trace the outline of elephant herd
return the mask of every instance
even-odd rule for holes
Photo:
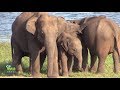
[[[58,17],[56,16],[50,15],[46,12],[23,12],[16,18],[12,25],[11,47],[12,49],[12,65],[15,66],[17,72],[22,72],[22,70],[21,61],[22,57],[27,56],[29,57],[30,64],[29,69],[31,73],[32,77],[41,77],[40,75],[40,71],[42,67],[46,57],[47,55],[47,77],[51,78],[55,78],[60,76],[58,75],[69,76],[70,71],[78,71],[82,72],[87,71],[99,73],[103,73],[104,72],[105,64],[105,60],[107,56],[107,55],[112,53],[114,64],[114,72],[117,73],[119,72],[120,46],[120,29],[118,25],[116,23],[105,16],[101,15],[101,16],[86,17],[80,20],[66,20],[62,17]],[[89,66],[88,68],[88,50],[89,50],[91,58],[90,68]],[[98,68],[96,65],[96,60],[98,56]]]

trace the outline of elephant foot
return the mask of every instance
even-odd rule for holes
[[[83,72],[85,70],[82,68],[75,68],[74,67],[73,72]]]
[[[70,76],[62,76],[62,78],[68,78]]]
[[[83,66],[82,67],[84,72],[88,72],[90,67],[87,65]]]
[[[62,76],[64,77],[68,77],[69,76],[68,73],[63,73]]]
[[[96,74],[100,74],[104,73],[104,70],[97,70]]]
[[[29,68],[29,72],[32,72],[32,68]]]
[[[17,70],[16,75],[21,76],[19,75],[23,75],[23,71],[18,71]]]
[[[42,78],[40,74],[33,74],[32,77],[35,78]]]
[[[96,73],[96,71],[91,69],[90,68],[89,72],[94,73]]]
[[[68,73],[69,76],[71,72],[72,74],[72,70],[71,69]]]
[[[82,68],[79,69],[80,72],[84,72],[84,69]]]
[[[73,68],[72,71],[74,72],[78,72],[79,70],[79,68]]]
[[[83,68],[83,72],[88,72],[89,70],[89,68],[85,68],[84,70]]]
[[[51,75],[47,75],[48,78],[59,78],[59,75],[58,74],[55,74]]]
[[[95,73],[97,70],[95,68],[91,68],[90,70],[89,68],[89,72]]]
[[[49,78],[59,78],[59,76],[46,76]]]
[[[95,70],[89,70],[89,72],[94,73],[95,73],[97,72]],[[97,74],[98,73],[99,73],[98,71]]]
[[[62,76],[62,70],[59,70],[59,75]]]
[[[115,70],[114,68],[113,72],[116,74],[120,73],[119,72],[119,70]]]
[[[62,76],[62,73],[59,73],[60,76]]]

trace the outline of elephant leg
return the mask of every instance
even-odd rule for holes
[[[15,43],[13,47],[14,47],[14,52],[12,56],[13,60],[12,62],[12,66],[15,66],[17,74],[18,73],[19,74],[23,73],[21,62],[22,57],[22,53],[19,49]]]
[[[46,55],[46,51],[44,51],[40,53],[40,72],[42,69],[43,65],[45,61]],[[29,71],[32,72],[31,60],[30,59],[30,63],[29,66],[30,64]]]
[[[13,58],[17,61],[15,66],[16,70],[16,71],[18,75],[23,73],[22,64],[21,66],[21,61],[22,57],[21,56],[17,56],[17,58],[16,56]]]
[[[64,76],[68,76],[68,72],[67,63],[67,57],[64,53],[62,56],[62,75]]]
[[[31,71],[32,77],[40,77],[40,54],[39,49],[36,45],[35,43],[31,43],[29,47],[30,57],[31,61],[30,59],[31,63]]]
[[[69,55],[68,58],[67,63],[68,71],[69,75],[72,71],[73,59],[75,58],[71,55]]]
[[[97,73],[104,73],[105,64],[105,60],[108,54],[103,52],[100,52],[102,53],[98,55],[98,60],[99,58],[98,63]]]
[[[90,68],[90,72],[96,72],[97,70],[96,64],[97,56],[93,54],[91,54],[91,61]]]
[[[105,60],[109,53],[110,47],[109,41],[105,40],[107,41],[102,41],[101,39],[101,42],[98,38],[97,42],[98,41],[96,45],[96,49],[98,56],[98,64],[97,73],[104,73],[105,64]]]
[[[82,67],[82,57],[79,61],[78,58],[74,57],[74,61],[73,70],[75,72],[81,71],[80,72],[84,71]]]
[[[40,60],[40,55],[39,51],[37,51],[31,54],[31,63],[32,71],[31,74],[32,72],[32,77],[40,77],[40,62],[39,58]]]
[[[58,63],[59,75],[62,76],[62,65],[61,58],[61,53],[60,52],[61,48],[60,50],[58,46]]]
[[[83,61],[82,63],[82,67],[84,71],[88,71],[88,49],[83,47],[82,51]]]
[[[63,51],[59,52],[61,53],[61,58],[62,70],[62,75],[64,76],[68,76],[68,72],[67,63],[67,58],[68,60],[66,53]]]
[[[36,77],[34,78],[40,77],[40,48],[42,48],[42,47],[39,42],[38,44],[38,41],[36,41],[34,36],[28,33],[27,35],[28,43],[28,49],[30,54],[31,64],[32,72],[31,70],[32,77]]]
[[[117,50],[114,50],[113,53],[113,58],[114,68],[113,72],[114,70],[114,73],[118,73],[120,68],[119,63],[119,56]]]
[[[58,64],[58,49],[56,45],[55,47],[54,58],[53,65],[53,69],[52,76],[56,78],[57,77],[59,77]]]
[[[61,66],[62,62],[61,64],[61,59],[58,59],[58,64],[59,74],[61,77],[62,73],[62,64]]]
[[[74,57],[74,62],[72,71],[73,69],[74,72],[78,72],[80,68],[79,66],[79,62],[77,58]]]
[[[44,51],[40,53],[40,71],[41,71],[46,58],[46,52]]]

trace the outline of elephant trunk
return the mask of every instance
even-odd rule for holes
[[[52,39],[47,37],[45,41],[45,46],[47,51],[48,63],[48,68],[47,66],[48,70],[47,76],[50,77],[57,77],[58,75],[58,65],[57,64],[59,63],[56,62],[58,58],[55,57],[58,57],[57,52],[56,46],[57,47],[56,43],[56,39],[54,38]],[[55,70],[55,68],[56,68],[56,69]],[[56,70],[57,70],[57,71],[56,72]]]
[[[75,61],[76,59],[75,63],[77,64],[75,64],[77,69],[82,72],[83,71],[82,66],[82,54],[83,53],[79,52],[75,54]]]

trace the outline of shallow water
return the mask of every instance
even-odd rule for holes
[[[22,12],[0,12],[0,42],[4,42],[5,41],[10,42],[11,32],[11,26],[16,17]],[[60,16],[64,17],[66,20],[71,19],[80,19],[84,17],[90,16],[94,16],[105,15],[110,18],[116,22],[120,24],[120,12],[50,12],[51,15]]]

